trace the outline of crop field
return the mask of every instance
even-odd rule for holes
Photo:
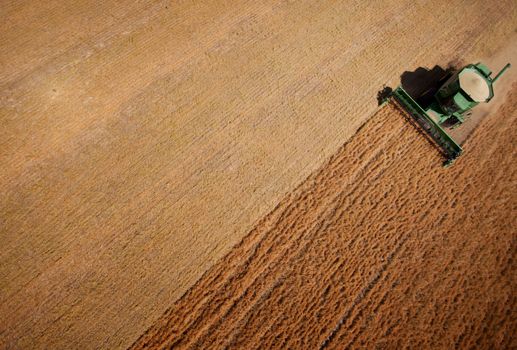
[[[515,123],[517,100],[517,6],[513,0],[253,1],[130,0],[29,2],[9,0],[0,3],[0,349],[282,348],[411,347],[515,348],[516,317],[517,192]],[[458,134],[467,151],[452,168],[442,169],[440,154],[394,104],[378,105],[379,91],[396,86],[417,71],[457,67],[481,59],[497,72],[507,61],[515,64],[496,87],[494,102],[481,108]]]
[[[514,130],[517,120],[517,84],[498,115],[484,122],[467,144],[468,154],[451,169],[440,168],[440,156],[430,156],[434,149],[415,128],[409,127],[396,106],[388,105],[370,119],[365,126],[318,171],[287,197],[227,256],[219,262],[144,335],[134,344],[133,349],[170,347],[177,348],[297,348],[306,349],[329,348],[458,348],[477,348],[498,349],[515,347],[517,280],[515,276],[517,244],[516,159],[506,155],[517,152],[517,135]]]

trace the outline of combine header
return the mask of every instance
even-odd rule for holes
[[[483,102],[488,102],[494,97],[493,85],[510,65],[509,63],[492,79],[491,72],[487,66],[481,63],[468,65],[453,74],[438,90],[429,104],[423,106],[418,103],[400,86],[393,91],[392,96],[404,110],[408,112],[443,152],[446,158],[445,166],[450,165],[463,152],[461,147],[445,130],[459,126],[465,121],[465,117],[473,107]]]

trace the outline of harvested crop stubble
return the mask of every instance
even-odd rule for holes
[[[380,347],[399,348],[403,346],[441,348],[500,348],[517,346],[512,334],[517,327],[514,293],[516,289],[515,265],[517,221],[515,184],[517,180],[515,150],[517,139],[514,130],[516,120],[517,84],[506,103],[481,124],[466,145],[466,154],[450,169],[441,168],[439,153],[405,119],[394,105],[385,106],[318,172],[309,178],[283,201],[223,259],[212,268],[133,345],[133,349],[166,347],[183,348],[319,348]]]
[[[2,1],[0,9],[0,348],[31,349],[78,349],[93,348],[126,349],[233,247],[292,190],[325,162],[377,110],[376,95],[383,84],[395,86],[403,75],[422,67],[447,66],[449,62],[474,62],[479,58],[500,56],[505,47],[516,47],[517,3],[513,0],[466,0],[302,1],[268,0],[209,1],[58,0],[52,1]],[[504,62],[483,61],[495,69],[517,55],[503,55]]]

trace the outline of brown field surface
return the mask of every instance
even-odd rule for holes
[[[501,55],[508,47],[516,49],[517,6],[514,1],[455,0],[317,1],[207,1],[177,0],[35,1],[5,0],[0,4],[0,348],[82,349],[91,348],[121,349],[129,347],[215,264],[226,256],[250,231],[256,232],[279,212],[278,204],[322,165],[377,111],[376,94],[384,84],[395,86],[405,70],[483,59],[496,71],[517,55]],[[399,129],[402,122],[397,116],[395,124],[386,123],[355,153],[365,158],[351,165],[350,173],[336,173],[351,182],[341,192],[365,185],[363,176],[398,170],[371,169],[369,165],[381,156],[404,167],[433,168],[422,163],[400,159],[429,157],[425,142],[416,148],[423,154],[408,154],[413,133]],[[322,204],[301,221],[287,225],[309,225],[331,207],[346,208],[341,202],[361,198],[352,215],[367,215],[380,189],[371,185],[369,194],[361,192],[344,199],[327,197],[328,207]],[[369,247],[380,253],[419,240],[415,228],[405,241]],[[370,281],[380,262],[374,262],[354,277]],[[442,170],[432,169],[409,182],[410,186],[423,185],[423,179]],[[337,184],[330,177],[314,191],[327,193]],[[490,153],[502,143],[494,135],[482,150]],[[210,340],[200,328],[193,327],[192,341]],[[504,166],[512,157],[507,148],[500,160],[509,177],[513,169]],[[428,206],[431,190],[419,194],[414,200]],[[458,188],[483,180],[458,178]],[[498,197],[491,202],[492,210],[508,204]],[[404,183],[392,182],[393,189],[411,191]],[[286,275],[296,275],[297,264],[287,266]],[[340,338],[352,313],[332,339]],[[246,255],[248,238],[236,248]],[[337,268],[332,256],[318,258]],[[443,187],[442,195],[452,199],[452,189]],[[451,215],[437,208],[429,216]],[[363,220],[366,225],[378,226],[373,217]],[[417,211],[413,225],[425,223]],[[482,231],[466,224],[480,240]],[[338,312],[346,301],[335,300]],[[279,258],[276,252],[264,262]],[[400,136],[400,145],[389,141]],[[372,236],[364,244],[376,244]],[[362,288],[358,283],[343,288]],[[399,202],[400,215],[406,202]],[[465,205],[457,200],[456,209]],[[307,242],[294,240],[296,246]]]
[[[514,332],[517,328],[516,296],[517,214],[517,146],[517,84],[502,110],[483,122],[466,144],[467,153],[450,169],[440,167],[441,159],[432,145],[404,119],[395,105],[386,105],[323,167],[286,198],[229,254],[219,262],[145,334],[134,344],[133,349],[154,348],[229,348],[252,349],[288,348],[306,349],[329,348],[475,348],[492,349],[515,348],[517,343]]]

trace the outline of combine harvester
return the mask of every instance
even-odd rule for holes
[[[487,103],[494,97],[493,85],[510,66],[509,62],[493,79],[490,69],[482,63],[468,65],[453,74],[436,92],[431,102],[426,105],[420,105],[400,86],[393,91],[391,95],[405,111],[409,113],[443,152],[446,158],[443,166],[450,166],[456,158],[460,156],[463,150],[459,144],[445,130],[460,126],[465,120],[465,116],[470,115],[471,109],[480,103]]]

